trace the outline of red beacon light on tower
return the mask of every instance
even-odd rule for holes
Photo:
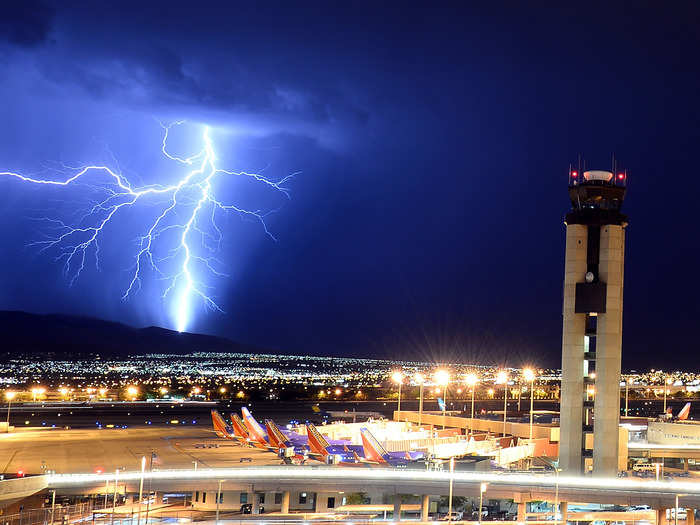
[[[621,172],[619,173],[618,174],[618,180],[622,181],[623,179],[624,181],[625,175],[623,172]]]

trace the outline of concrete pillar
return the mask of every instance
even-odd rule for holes
[[[401,498],[399,494],[395,494],[393,500],[393,516],[392,520],[396,522],[401,521]]]
[[[325,512],[327,508],[325,495],[319,492],[314,493],[314,512]]]
[[[687,514],[686,525],[695,525],[695,509],[689,508],[686,509]]]
[[[524,502],[521,502],[517,503],[517,522],[522,523],[526,522],[526,517],[527,503],[523,501]]]
[[[594,414],[594,441],[593,462],[594,476],[613,476],[617,474],[618,466],[620,395],[620,389],[622,326],[622,311],[625,232],[622,225],[602,225],[600,232],[600,248],[599,271],[600,280],[607,284],[606,313],[598,314],[597,329],[597,343]]]
[[[421,514],[420,521],[423,522],[427,522],[429,519],[429,517],[430,495],[423,495],[422,498],[421,510]]]
[[[289,512],[290,498],[290,491],[284,491],[282,494],[281,507],[280,512],[283,514],[288,514]]]
[[[582,471],[582,452],[583,398],[584,387],[583,378],[584,352],[585,314],[575,314],[576,282],[584,282],[587,269],[587,226],[578,224],[569,224],[566,231],[566,243],[563,314],[562,353],[562,379],[561,383],[559,465],[563,472],[576,475]]]
[[[682,461],[683,470],[684,472],[688,472],[689,470],[689,463],[688,458],[683,458]]]
[[[666,513],[668,509],[661,507],[663,508],[659,508],[655,509],[656,519],[656,525],[667,525]]]
[[[559,503],[560,504],[561,523],[565,525],[567,523],[568,513],[568,502],[564,501]]]

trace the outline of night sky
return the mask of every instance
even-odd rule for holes
[[[698,368],[699,271],[697,154],[700,143],[700,8],[697,3],[600,5],[579,10],[529,2],[411,7],[406,3],[223,3],[169,1],[86,5],[17,3],[0,14],[0,168],[61,179],[63,166],[104,163],[145,184],[172,179],[175,172],[160,158],[161,122],[187,120],[172,146],[186,152],[204,123],[212,128],[219,158],[232,170],[258,170],[274,180],[300,171],[290,183],[291,200],[243,184],[220,189],[247,206],[278,210],[266,218],[277,243],[267,236],[259,223],[232,215],[221,219],[224,237],[218,257],[227,276],[207,281],[224,314],[198,308],[188,329],[274,349],[303,353],[476,361],[487,363],[559,365],[564,244],[568,165],[581,153],[592,167],[609,168],[612,152],[630,175],[625,210],[629,217],[625,287],[623,368]],[[0,309],[93,316],[140,326],[174,327],[158,278],[150,273],[138,294],[121,301],[135,253],[134,233],[144,217],[128,213],[102,238],[100,271],[91,257],[72,287],[55,253],[27,245],[51,233],[38,217],[73,217],[90,202],[86,188],[40,188],[0,178]]]

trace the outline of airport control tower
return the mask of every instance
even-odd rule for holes
[[[621,211],[627,183],[627,172],[594,170],[583,171],[571,169],[569,175],[569,193],[572,209],[566,216],[566,245],[563,305],[562,372],[559,468],[570,474],[582,473],[589,468],[591,455],[586,446],[588,434],[593,434],[592,466],[594,475],[616,475],[618,468],[619,423],[624,257],[626,217]]]

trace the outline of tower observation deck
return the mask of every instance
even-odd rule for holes
[[[618,471],[619,425],[619,391],[621,364],[622,318],[625,233],[627,218],[621,211],[626,191],[627,173],[598,170],[583,171],[570,170],[568,186],[572,209],[566,215],[566,245],[563,305],[562,369],[560,455],[559,466],[563,471],[573,474],[592,470],[595,475],[615,475]],[[593,454],[585,449],[585,436],[593,432]]]

